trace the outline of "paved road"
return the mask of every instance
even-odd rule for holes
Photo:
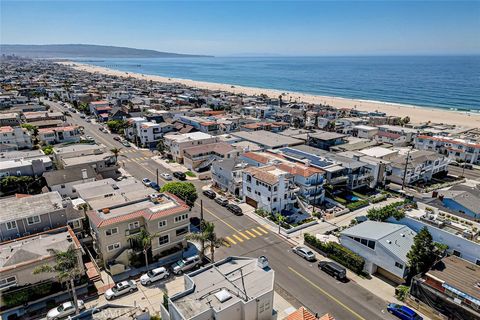
[[[480,170],[476,169],[464,169],[460,167],[449,165],[448,170],[450,174],[458,176],[462,176],[462,174],[465,178],[475,180],[479,180],[480,178]]]
[[[291,244],[247,216],[236,216],[206,197],[199,193],[199,199],[192,211],[193,216],[200,216],[199,200],[203,200],[204,218],[215,223],[218,235],[229,240],[230,246],[217,249],[216,260],[229,256],[247,256],[256,257],[262,255],[267,256],[276,274],[276,289],[291,303],[296,307],[303,305],[316,313],[323,314],[329,312],[338,319],[357,319],[362,320],[393,319],[385,310],[387,302],[352,281],[342,284],[319,270],[316,265],[308,262],[295,255],[291,251]],[[98,129],[99,125],[86,122],[75,113],[69,119],[72,123],[82,125],[85,129],[85,133],[94,137],[96,141],[104,144],[110,148],[116,147],[122,148],[120,161],[125,163],[125,168],[130,174],[138,179],[147,177],[153,181],[156,179],[156,169],[164,172],[168,171],[150,158],[152,152],[145,150],[138,150],[132,147],[126,148],[112,138],[112,135],[103,133]],[[193,181],[199,191],[204,182],[199,181]],[[60,105],[48,102],[53,108],[62,109]],[[161,179],[158,184],[162,185],[165,181]]]

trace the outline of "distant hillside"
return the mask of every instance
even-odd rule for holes
[[[207,57],[200,55],[179,54],[175,53],[163,52],[153,50],[139,49],[122,47],[95,45],[77,44],[43,45],[28,45],[6,44],[0,44],[0,53],[7,55],[16,55],[25,57],[48,58],[83,58],[87,57],[98,58],[153,58],[186,57]]]

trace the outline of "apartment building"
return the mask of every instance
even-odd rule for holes
[[[192,132],[194,133],[176,134],[169,134],[164,136],[164,144],[166,148],[174,160],[179,163],[183,163],[184,157],[184,150],[187,148],[202,145],[210,144],[218,142],[220,138],[201,132]]]
[[[225,159],[233,159],[237,158],[241,154],[241,150],[235,148],[229,144],[224,142],[218,142],[216,143],[208,144],[186,148],[184,150],[184,165],[190,170],[201,172],[209,170],[211,166],[215,161]]]
[[[60,143],[75,142],[79,142],[81,133],[78,126],[65,126],[61,127],[54,127],[38,129],[38,139],[42,142],[47,145],[51,145]]]
[[[189,207],[181,200],[170,194],[157,194],[151,197],[152,189],[146,187],[139,181],[135,179],[128,179],[117,182],[112,179],[106,179],[76,186],[79,196],[89,204],[92,210],[87,212],[87,216],[90,222],[91,230],[94,241],[94,249],[112,274],[120,273],[128,269],[130,262],[129,255],[140,253],[143,248],[136,242],[128,238],[144,229],[150,234],[158,234],[159,236],[152,240],[152,253],[155,260],[172,254],[178,254],[186,245],[185,235],[189,233]],[[177,247],[176,253],[171,251]]]
[[[476,140],[439,136],[418,135],[415,140],[415,149],[434,151],[446,155],[453,160],[459,160],[474,164],[480,164],[480,144]]]
[[[8,290],[45,281],[57,281],[57,274],[48,272],[40,273],[34,273],[35,268],[45,265],[55,265],[55,256],[51,250],[66,251],[72,246],[77,254],[78,266],[83,271],[82,250],[81,245],[75,234],[70,227],[65,226],[15,240],[7,241],[0,243],[0,292],[0,296],[8,294]]]
[[[11,146],[16,149],[32,148],[33,144],[32,143],[32,138],[30,133],[27,129],[20,127],[4,126],[0,128],[0,145]]]
[[[433,175],[448,171],[448,165],[450,161],[447,157],[444,156],[431,151],[421,150],[415,150],[407,154],[401,154],[396,157],[391,159],[388,168],[389,174],[387,178],[390,181],[398,184],[402,184],[405,175],[405,184],[411,184],[418,181],[429,181],[432,179]]]
[[[0,206],[2,209],[2,215],[0,215],[0,241],[6,241],[42,232],[71,224],[72,228],[75,232],[79,232],[82,228],[83,212],[75,210],[70,200],[62,198],[58,192],[50,192],[36,195],[27,195],[19,197],[12,197],[0,199]]]
[[[378,125],[378,131],[374,138],[379,142],[391,144],[395,146],[406,146],[412,143],[418,132],[416,129],[413,129],[399,126],[389,125]]]
[[[9,112],[11,113],[0,113],[0,127],[7,126],[19,126],[21,121],[19,113],[13,112]]]
[[[23,112],[22,117],[27,123],[34,122],[50,120],[59,120],[64,121],[66,120],[66,116],[61,112],[57,112],[37,111],[34,111],[30,112]]]
[[[63,159],[65,159],[77,157],[81,157],[89,155],[97,155],[107,153],[108,149],[105,145],[101,144],[73,144],[73,145],[54,147],[53,150],[53,157],[57,163],[61,163]]]
[[[213,162],[211,168],[212,182],[215,187],[219,188],[224,191],[228,192],[238,198],[243,198],[243,186],[242,173],[245,168],[249,166],[247,163],[238,159],[226,159],[218,161]]]
[[[376,127],[365,125],[355,125],[352,130],[352,135],[359,138],[372,139],[374,138],[377,133],[378,133],[379,129]]]
[[[161,318],[167,320],[203,320],[226,319],[251,320],[269,320],[274,319],[273,305],[274,293],[274,270],[269,267],[267,258],[262,256],[257,259],[245,257],[229,257],[191,273],[184,275],[185,290],[168,298],[168,308],[161,304]]]

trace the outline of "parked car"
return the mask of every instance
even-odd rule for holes
[[[309,249],[305,247],[299,246],[292,248],[292,252],[296,253],[298,255],[308,261],[315,261],[316,259],[315,254]]]
[[[469,163],[463,163],[459,166],[466,169],[473,170],[473,165]]]
[[[75,313],[75,307],[73,302],[69,301],[64,303],[59,306],[52,309],[48,311],[47,316],[47,320],[55,320],[66,317]],[[83,310],[85,308],[84,301],[80,300],[77,300],[77,303],[79,310]]]
[[[337,279],[338,280],[346,280],[346,269],[336,263],[327,261],[320,261],[318,264],[318,268]]]
[[[155,182],[151,182],[149,186],[157,191],[160,191],[160,186]]]
[[[460,163],[457,162],[457,161],[453,161],[449,163],[449,165],[458,167],[459,165],[460,167]]]
[[[84,120],[88,123],[91,123],[91,119],[88,118]]]
[[[387,307],[387,311],[400,319],[405,320],[422,320],[424,319],[420,316],[413,310],[405,306],[399,305],[394,303],[390,303]]]
[[[195,255],[187,258],[182,259],[171,265],[172,270],[174,274],[178,275],[185,272],[190,270],[200,265],[201,261],[199,256]]]
[[[165,267],[160,267],[149,271],[140,277],[140,281],[142,285],[149,285],[154,282],[160,280],[165,279],[169,276],[169,272],[167,271]]]
[[[127,281],[123,281],[116,284],[105,292],[105,298],[108,300],[112,300],[110,299],[115,298],[128,293],[132,293],[134,291],[138,289],[135,281],[133,280],[129,280]]]
[[[222,206],[226,206],[228,204],[228,200],[226,198],[222,197],[216,197],[214,201],[220,205]]]
[[[94,141],[94,138],[92,136],[88,135],[86,135],[85,138],[87,140]]]
[[[211,199],[215,199],[216,197],[216,193],[214,191],[210,190],[204,190],[203,193],[205,196]]]
[[[235,214],[235,215],[239,216],[243,215],[243,211],[242,210],[238,205],[232,204],[227,204],[226,206],[228,210]]]
[[[172,180],[172,176],[168,173],[161,173],[160,176],[164,179],[168,181]]]
[[[121,141],[121,138],[119,136],[115,136],[112,138],[116,141]]]
[[[85,119],[86,118],[85,114],[80,114],[80,118]]]
[[[145,179],[142,179],[142,183],[146,186],[148,187],[153,182],[149,179],[147,178],[143,178]]]
[[[122,145],[124,145],[126,147],[130,147],[131,146],[129,142],[125,140],[123,142],[122,140]]]
[[[178,179],[184,181],[182,180],[186,180],[186,174],[182,172],[176,171],[178,172],[173,172],[173,176]]]

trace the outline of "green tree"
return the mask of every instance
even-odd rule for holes
[[[163,140],[159,140],[159,142],[157,144],[157,150],[163,155],[165,151],[165,147],[164,142]]]
[[[286,221],[286,217],[279,213],[278,212],[275,216],[276,220],[278,224],[278,233],[280,234],[282,223],[283,225]]]
[[[17,192],[26,193],[28,193],[28,186],[34,182],[34,178],[29,176],[9,176],[2,178],[0,181],[0,185],[2,192],[9,194]]]
[[[128,123],[126,121],[122,120],[110,120],[106,122],[106,124],[111,132],[114,133],[119,133],[128,127]]]
[[[115,165],[118,161],[118,157],[120,153],[122,148],[114,148],[110,149],[110,152],[114,155],[115,159]]]
[[[145,258],[145,264],[148,272],[149,268],[148,259],[148,254],[151,249],[152,245],[152,240],[159,237],[159,233],[150,234],[148,231],[143,228],[139,232],[135,234],[128,237],[131,240],[139,244],[142,248]]]
[[[428,271],[435,261],[437,256],[436,253],[436,248],[431,235],[426,227],[423,227],[420,231],[414,238],[414,243],[411,248],[409,252],[407,253],[408,265],[409,266],[411,275],[414,275]]]
[[[195,186],[189,182],[170,182],[163,185],[160,192],[169,192],[183,200],[191,207],[193,207],[196,200],[197,200],[198,196]]]
[[[76,293],[74,280],[82,274],[76,248],[72,245],[65,251],[61,251],[53,249],[48,250],[54,255],[55,259],[55,264],[53,265],[47,264],[39,266],[34,269],[33,274],[48,273],[55,273],[59,282],[66,283],[67,287],[71,292],[73,297],[73,301],[76,311],[77,315],[79,311],[78,306],[78,301]]]
[[[44,155],[51,155],[53,152],[53,146],[51,145],[46,146],[42,147],[42,151],[46,154]]]

